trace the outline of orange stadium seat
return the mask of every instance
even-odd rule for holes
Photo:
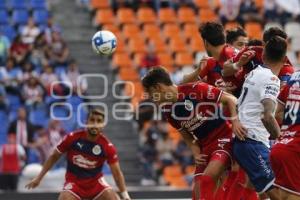
[[[94,21],[96,25],[109,24],[113,24],[115,21],[114,15],[111,9],[98,9],[96,15],[94,19]]]
[[[185,169],[185,174],[189,175],[193,175],[195,171],[195,166],[193,165],[189,165],[191,166],[187,166]]]
[[[175,64],[180,66],[189,65],[193,65],[194,61],[192,55],[190,53],[186,52],[180,52],[176,54],[175,59]]]
[[[163,33],[166,38],[171,38],[175,36],[176,37],[178,35],[180,35],[180,29],[178,25],[176,24],[165,24],[163,28]]]
[[[168,123],[168,128],[169,132],[168,130],[169,134],[169,137],[173,140],[174,144],[178,144],[181,139],[182,139],[180,135],[177,130],[170,125]]]
[[[101,29],[102,30],[108,30],[114,33],[115,34],[119,33],[120,31],[118,27],[119,26],[116,26],[112,24],[104,24]]]
[[[209,6],[209,1],[207,0],[194,0],[195,5],[200,8],[208,8]]]
[[[199,26],[195,24],[185,24],[183,30],[184,36],[187,38],[192,38],[198,36],[200,34],[198,30],[199,28]]]
[[[188,7],[181,7],[180,9],[179,7],[178,14],[178,18],[180,23],[196,23],[196,17],[193,9]]]
[[[146,45],[144,41],[144,40],[133,38],[131,39],[130,39],[128,44],[129,48],[129,50],[133,53],[142,53],[146,52]]]
[[[124,36],[126,39],[134,37],[137,35],[140,35],[140,31],[139,27],[135,24],[125,24],[123,27],[123,28],[122,32]]]
[[[117,19],[119,24],[125,24],[134,23],[136,22],[136,18],[134,13],[132,9],[128,8],[120,8],[117,12]]]
[[[159,52],[157,55],[159,59],[161,65],[168,69],[169,71],[173,71],[173,67],[174,63],[173,59],[169,53],[165,52]]]
[[[135,66],[138,67],[140,66],[142,58],[144,57],[145,53],[137,52],[139,53],[134,53],[133,58]]]
[[[199,15],[200,22],[203,23],[201,22],[215,21],[219,18],[217,16],[214,12],[214,11],[209,8],[204,8],[200,10]]]
[[[153,38],[160,37],[160,30],[159,26],[158,26],[154,24],[145,24],[143,27],[143,35],[147,38]]]
[[[121,80],[128,81],[137,81],[139,80],[139,76],[136,70],[131,67],[122,67],[124,68],[120,68],[119,75]]]
[[[170,184],[172,187],[179,188],[183,189],[188,187],[187,181],[185,180],[183,176],[179,176],[181,177],[177,177],[170,180]]]
[[[262,8],[264,5],[264,0],[255,0],[255,3],[258,8]]]
[[[156,37],[158,38],[154,38],[149,40],[149,44],[153,44],[154,46],[154,50],[156,53],[159,52],[163,52],[167,51],[167,46],[163,39],[160,37]]]
[[[176,16],[174,10],[171,8],[163,8],[159,10],[158,16],[161,23],[175,23],[176,21]]]
[[[227,30],[235,28],[241,26],[238,22],[227,22],[225,25],[225,30]]]
[[[197,35],[199,36],[192,37],[190,41],[190,47],[191,51],[195,53],[197,52],[201,52],[205,51],[205,49],[203,41],[199,34]]]
[[[109,0],[91,0],[90,3],[90,4],[92,8],[92,9],[96,9],[109,8],[110,6]]]
[[[169,48],[173,53],[182,52],[186,52],[187,50],[187,44],[182,40],[184,39],[175,38],[171,38],[169,44]]]
[[[114,66],[119,66],[117,67],[123,68],[123,67],[127,68],[131,67],[132,63],[131,64],[131,60],[128,54],[126,53],[120,53],[122,52],[118,53],[117,52],[115,53],[114,53],[113,57],[112,62]]]
[[[126,52],[126,45],[123,39],[123,38],[116,36],[117,38],[117,46],[115,52],[119,52],[117,53],[122,52]]]
[[[260,23],[254,22],[249,22],[245,24],[245,32],[247,33],[249,38],[261,39],[262,37],[262,27]]]
[[[151,8],[143,7],[145,8],[139,8],[137,12],[137,17],[139,22],[143,24],[150,23],[155,23],[156,21],[156,16],[154,12]]]

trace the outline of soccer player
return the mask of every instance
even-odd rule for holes
[[[236,88],[237,88],[236,93],[240,93],[241,86],[245,80],[246,75],[252,70],[256,68],[259,65],[263,65],[263,57],[262,59],[263,46],[248,46],[240,51],[232,60],[228,60],[224,65],[222,73],[225,80],[227,79],[227,77],[231,80],[233,75],[238,79],[232,83],[237,83]],[[294,68],[291,63],[287,57],[285,57],[285,62],[278,76],[281,82],[282,87],[290,77],[293,72],[294,72]],[[271,27],[264,32],[263,37],[263,42],[266,43],[275,36],[279,36],[286,40],[288,35],[282,30],[276,27]]]
[[[235,48],[240,51],[241,50],[246,46],[248,42],[248,38],[246,33],[243,28],[239,27],[235,27],[237,28],[230,29],[226,31],[226,43],[231,45]]]
[[[275,36],[269,40],[266,44],[262,55],[265,66],[258,66],[249,73],[243,85],[242,93],[238,101],[238,105],[239,119],[247,131],[246,135],[239,135],[237,132],[233,144],[233,153],[235,158],[239,164],[246,172],[256,191],[260,194],[266,192],[272,200],[278,199],[278,195],[275,188],[273,188],[274,176],[270,163],[269,156],[269,137],[272,139],[276,139],[280,134],[280,129],[274,115],[276,107],[276,100],[280,90],[280,81],[278,75],[285,62],[287,48],[287,44],[285,40],[279,36]]]
[[[212,200],[214,197],[214,191],[216,188],[216,183],[225,170],[231,165],[231,152],[232,130],[242,135],[245,131],[236,117],[236,98],[233,96],[215,87],[202,82],[189,83],[177,86],[173,84],[167,71],[161,67],[155,67],[148,72],[142,81],[143,86],[151,99],[160,107],[163,115],[172,126],[176,128],[192,151],[197,166],[195,174],[194,197],[195,200]],[[219,102],[223,103],[229,109],[232,119],[232,129],[230,125],[222,115],[220,111],[220,107]]]
[[[270,157],[272,168],[274,172],[275,176],[275,183],[274,185],[278,187],[280,191],[280,199],[287,200],[300,200],[300,174],[299,172],[300,166],[300,111],[299,107],[300,101],[300,72],[296,71],[291,77],[287,84],[282,90],[279,95],[278,100],[279,104],[278,105],[277,112],[280,113],[283,120],[280,139],[278,141],[272,148]]]
[[[225,43],[225,35],[223,26],[221,24],[214,22],[208,22],[203,24],[202,24],[199,30],[204,43],[205,48],[207,53],[209,57],[203,58],[200,62],[199,66],[191,73],[184,76],[182,83],[194,82],[199,80],[204,81],[210,84],[220,88],[224,90],[230,91],[236,88],[230,88],[234,85],[230,81],[224,82],[222,75],[222,71],[224,62],[231,58],[235,56],[236,50],[232,46]]]
[[[109,165],[116,183],[121,193],[122,198],[126,200],[131,200],[126,189],[124,177],[119,165],[118,158],[115,147],[103,134],[103,130],[105,118],[105,114],[100,108],[94,108],[88,112],[87,129],[79,130],[70,133],[64,138],[53,152],[52,154],[44,164],[42,170],[36,178],[35,178],[25,186],[29,189],[33,189],[39,185],[44,176],[62,155],[66,153],[67,161],[67,171],[65,177],[65,183],[62,191],[59,196],[59,200],[76,200],[80,199],[107,200],[118,200],[117,194],[112,189],[105,181],[102,172],[102,168],[106,160]]]

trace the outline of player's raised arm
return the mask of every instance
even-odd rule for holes
[[[279,137],[280,133],[280,128],[277,122],[273,113],[274,113],[276,108],[276,104],[273,100],[266,98],[268,99],[264,99],[262,102],[264,109],[263,115],[262,117],[262,121],[265,127],[270,134],[270,138],[273,139],[275,139]]]
[[[243,127],[238,118],[237,109],[237,99],[232,95],[228,93],[224,92],[221,94],[220,101],[223,105],[227,107],[230,113],[230,117],[231,119],[233,132],[240,140],[244,140],[247,130]]]
[[[45,175],[59,159],[62,155],[56,148],[53,152],[43,165],[42,169],[38,176],[31,180],[25,187],[28,189],[33,189],[37,187],[38,186]]]
[[[126,188],[125,179],[120,167],[119,162],[115,162],[115,163],[109,165],[114,179],[116,184],[119,189],[121,197],[124,200],[129,200],[131,199],[128,193]]]
[[[199,64],[194,71],[188,74],[184,75],[182,82],[182,84],[192,82],[199,81],[200,79],[201,70],[203,70],[207,64],[207,57],[203,57],[205,58],[202,58]]]

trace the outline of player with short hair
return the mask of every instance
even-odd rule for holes
[[[300,124],[300,111],[299,107],[300,103],[300,72],[298,71],[292,75],[290,79],[280,93],[278,99],[277,115],[279,115],[278,119],[283,119],[282,124],[281,131],[281,135],[279,139],[276,144],[272,146],[270,157],[272,168],[274,172],[275,176],[275,186],[279,188],[280,192],[279,193],[281,199],[296,200],[300,200],[300,175],[299,171],[300,167],[300,136],[299,132]]]
[[[27,189],[32,189],[38,186],[45,175],[64,153],[66,154],[67,162],[67,171],[65,177],[65,183],[62,191],[59,196],[59,200],[76,200],[80,199],[107,200],[118,200],[117,194],[113,190],[105,181],[102,172],[102,167],[106,161],[109,165],[114,179],[121,193],[122,198],[126,200],[131,200],[126,189],[124,177],[122,171],[121,171],[115,146],[103,135],[103,129],[106,115],[100,108],[94,108],[88,112],[87,129],[79,130],[67,134],[44,164],[42,170],[36,178],[35,178],[26,185]]]
[[[235,133],[237,137],[234,139],[233,148],[234,157],[242,168],[245,170],[251,182],[256,190],[259,194],[266,192],[272,200],[279,199],[275,188],[273,188],[274,176],[270,163],[269,156],[269,138],[276,139],[280,134],[280,128],[274,116],[274,114],[276,107],[276,100],[280,90],[280,79],[277,77],[286,60],[285,59],[287,48],[287,44],[285,40],[279,36],[275,36],[269,40],[266,44],[262,55],[265,66],[260,65],[250,72],[243,85],[242,93],[238,100],[238,111],[239,119],[247,131],[246,135],[241,135]]]
[[[171,125],[177,129],[181,134],[183,138],[192,151],[197,165],[195,175],[194,195],[193,199],[198,200],[212,200],[214,197],[214,191],[216,188],[216,183],[225,170],[231,165],[231,152],[232,130],[240,133],[241,135],[245,131],[236,118],[236,98],[233,96],[215,87],[202,82],[198,82],[180,85],[177,86],[173,84],[167,71],[161,67],[155,67],[148,72],[142,81],[143,86],[151,99],[160,106],[163,115]],[[232,121],[232,129],[228,121],[222,117],[219,102],[223,103],[230,112]]]
[[[243,28],[239,27],[235,27],[237,28],[233,28],[226,31],[226,43],[231,45],[238,50],[241,50],[247,45],[248,41],[247,35]]]

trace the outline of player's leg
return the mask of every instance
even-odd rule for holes
[[[105,190],[93,199],[94,200],[119,200],[119,199],[118,195],[111,189],[109,188]]]
[[[74,193],[70,191],[62,191],[59,196],[58,200],[81,200],[81,198],[77,195]]]
[[[279,192],[281,200],[300,200],[300,195],[296,195],[290,192],[286,191],[282,189],[279,189]]]

